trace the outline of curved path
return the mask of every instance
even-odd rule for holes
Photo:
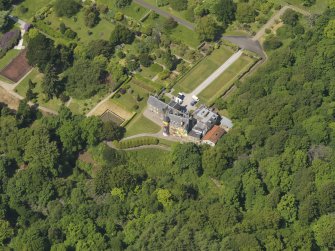
[[[106,97],[102,100],[94,107],[86,114],[87,117],[92,116],[97,109],[104,103],[108,101],[108,100],[117,92],[115,91],[111,93]]]
[[[183,19],[175,16],[166,11],[163,10],[158,7],[148,3],[146,1],[142,0],[132,0],[136,3],[140,5],[145,8],[149,9],[157,13],[158,14],[167,18],[172,18],[177,22],[187,28],[191,30],[193,30],[195,29],[195,25],[194,24]]]

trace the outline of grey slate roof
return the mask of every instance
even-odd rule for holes
[[[152,106],[162,111],[166,110],[168,107],[168,105],[162,101],[157,98],[153,96],[149,96],[147,103]]]

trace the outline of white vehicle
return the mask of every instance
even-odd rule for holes
[[[194,101],[199,102],[199,98],[197,96],[193,95],[192,98]]]

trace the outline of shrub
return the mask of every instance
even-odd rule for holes
[[[150,56],[151,55],[149,55],[145,53],[144,53],[140,55],[139,58],[140,64],[144,66],[144,67],[148,67],[152,64],[152,60]]]
[[[28,10],[28,8],[23,6],[20,6],[19,11],[20,9],[21,14],[25,14]]]
[[[59,29],[62,34],[64,34],[66,30],[66,27],[64,23],[62,21],[59,26]]]
[[[278,48],[282,46],[282,42],[276,37],[271,37],[265,41],[263,45],[264,47],[264,49],[269,50],[273,50]]]
[[[126,56],[126,54],[122,51],[121,50],[117,52],[117,56],[121,59],[125,58]]]
[[[123,8],[131,4],[131,0],[116,0],[115,2],[115,6],[118,8]]]
[[[126,94],[126,89],[121,88],[120,91],[120,92],[122,95]]]
[[[124,18],[124,14],[121,12],[117,12],[114,17],[115,20],[118,21],[122,21]]]
[[[71,39],[74,39],[77,35],[77,33],[70,29],[67,29],[64,34],[65,36]]]
[[[57,16],[62,16],[71,17],[78,12],[81,6],[80,5],[77,1],[73,0],[56,0],[55,5],[54,3],[54,8]]]
[[[12,49],[16,45],[17,45],[20,39],[21,33],[19,30],[12,30],[2,35],[4,36],[0,37],[0,58],[1,58],[6,54],[8,50]]]
[[[63,93],[61,93],[59,97],[62,102],[65,103],[69,101],[70,97],[67,95]]]
[[[187,2],[188,4],[187,0],[169,0],[169,2],[172,8],[178,11],[186,10],[187,8]]]

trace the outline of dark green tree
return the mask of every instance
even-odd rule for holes
[[[80,9],[81,5],[75,0],[56,0],[54,4],[54,8],[57,16],[62,16],[71,17],[77,13]]]

